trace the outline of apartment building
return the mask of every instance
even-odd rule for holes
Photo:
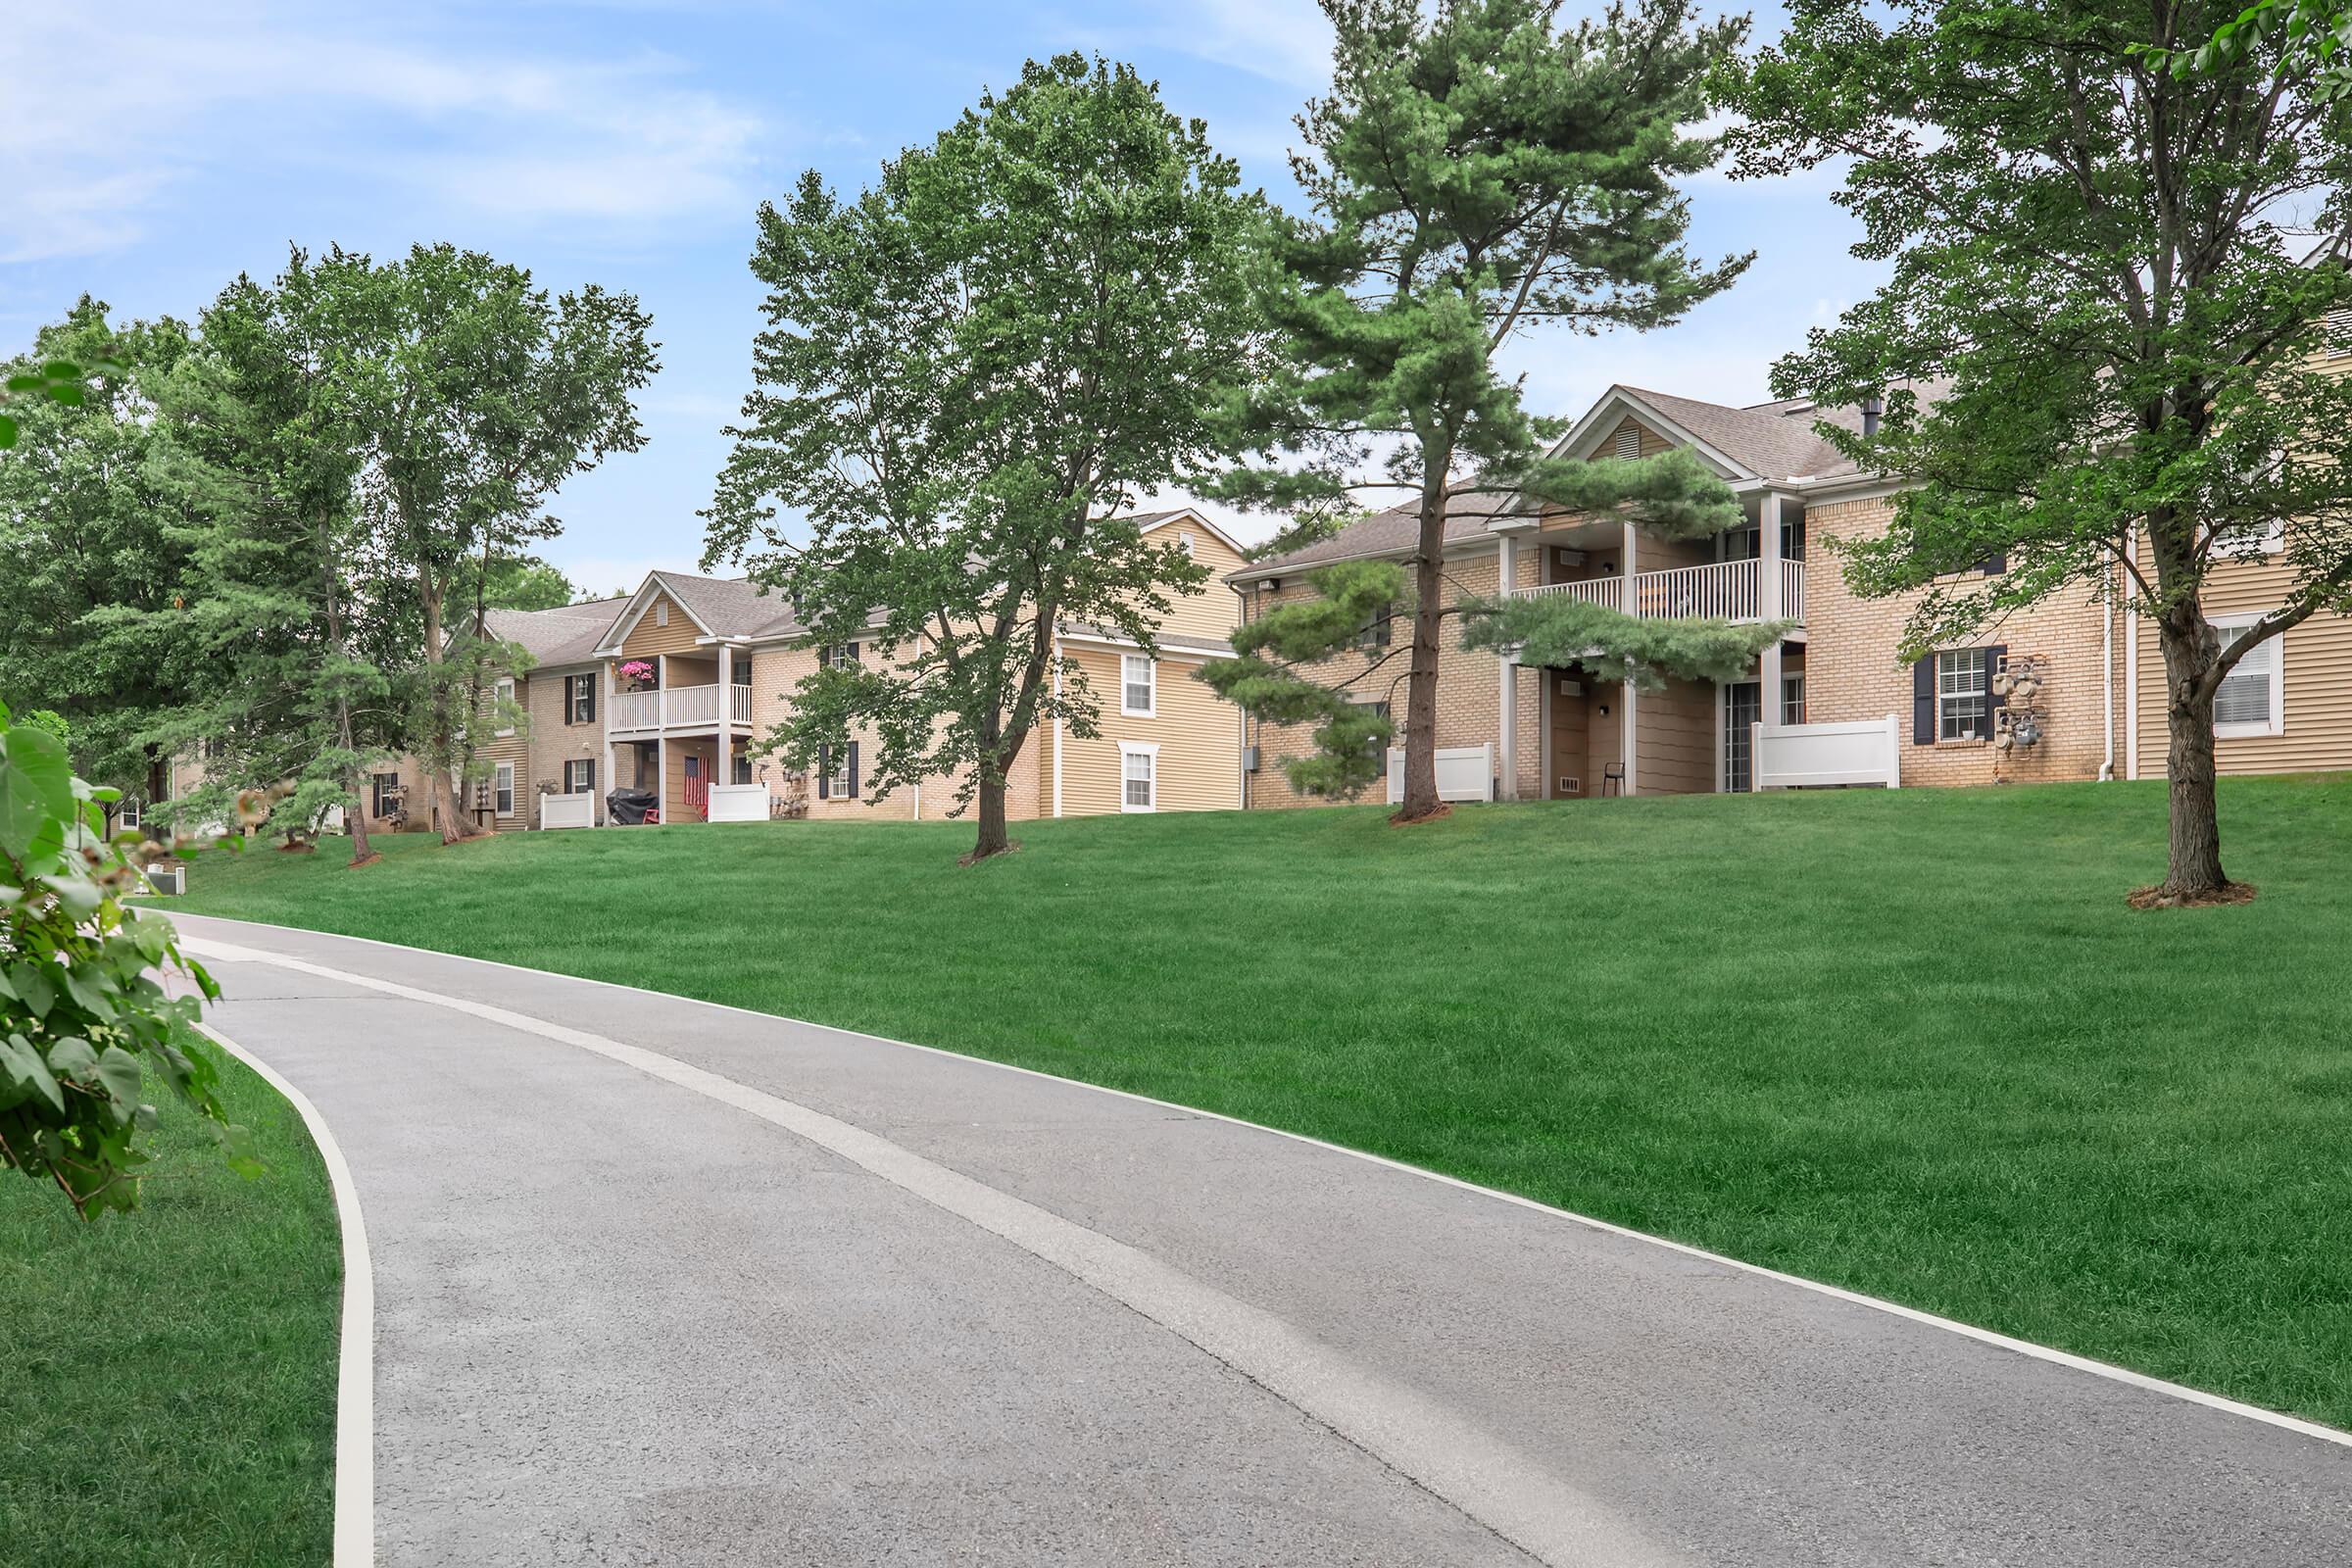
[[[1621,520],[1534,508],[1511,496],[1465,488],[1450,497],[1444,546],[1446,577],[1460,595],[1569,596],[1645,618],[1717,617],[1742,623],[1788,620],[1794,627],[1738,681],[1669,680],[1660,692],[1447,645],[1440,657],[1437,739],[1441,793],[1450,799],[1570,799],[1795,787],[1955,785],[2161,775],[2165,754],[2162,668],[2154,628],[2082,586],[2002,619],[1974,642],[1904,662],[1897,644],[1918,596],[1864,600],[1847,588],[1830,545],[1884,534],[1897,487],[1856,467],[1815,430],[1821,421],[1859,431],[1874,415],[1791,400],[1738,407],[1617,385],[1576,422],[1557,450],[1568,457],[1648,457],[1677,446],[1697,453],[1740,500],[1740,525],[1700,541],[1661,538]],[[2216,702],[2219,765],[2230,773],[2352,767],[2352,619],[2323,614],[2295,628],[2232,671]],[[1333,538],[1234,572],[1247,619],[1312,592],[1309,573],[1348,559],[1406,559],[1418,536],[1413,510],[1400,507],[1361,520]],[[2204,602],[2224,633],[2276,607],[2288,578],[2282,533],[2247,543],[2212,576]],[[1245,741],[1247,806],[1298,806],[1278,763],[1311,746],[1310,731],[1250,722]],[[1403,658],[1378,642],[1327,664],[1323,676],[1362,701],[1402,713]],[[2344,322],[2327,353],[2352,370],[2352,321]],[[1997,558],[1973,568],[1988,575],[2007,566]]]
[[[876,737],[856,732],[805,773],[786,768],[760,741],[789,714],[797,684],[824,662],[867,662],[889,656],[868,641],[816,647],[781,597],[747,580],[655,570],[630,596],[540,612],[492,612],[489,630],[526,649],[536,662],[502,683],[528,722],[496,730],[478,748],[490,770],[467,804],[481,820],[502,829],[610,825],[613,791],[649,794],[662,823],[765,819],[781,813],[817,819],[921,819],[950,813],[961,779],[943,775],[875,800],[867,767]],[[1148,540],[1181,548],[1212,573],[1206,594],[1179,597],[1155,629],[1157,658],[1110,629],[1066,620],[1054,629],[1055,648],[1101,708],[1100,734],[1081,738],[1059,723],[1041,729],[1021,751],[1007,784],[1012,818],[1236,808],[1241,804],[1240,713],[1192,676],[1207,659],[1230,654],[1238,600],[1220,580],[1246,564],[1241,547],[1210,519],[1186,507],[1136,518]],[[416,764],[404,759],[373,782],[367,805],[375,827],[406,805],[408,827],[431,825]]]

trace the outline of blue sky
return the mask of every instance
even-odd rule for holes
[[[1080,47],[1126,60],[1159,81],[1172,109],[1201,119],[1250,181],[1285,200],[1292,115],[1325,80],[1328,34],[1311,0],[1147,0],[1133,4],[814,4],[715,0],[376,7],[126,3],[38,6],[0,31],[0,350],[15,351],[87,290],[124,316],[193,315],[237,271],[272,274],[290,243],[397,253],[413,241],[450,240],[521,265],[558,290],[591,280],[637,293],[653,314],[664,368],[643,403],[650,447],[571,483],[556,509],[567,528],[545,552],[588,590],[633,585],[648,566],[691,567],[702,551],[699,518],[726,446],[719,432],[745,390],[760,295],[746,268],[756,207],[810,166],[844,188],[865,182],[882,158],[945,125],[986,86],[1013,78],[1025,58]],[[1742,184],[1712,173],[1692,184],[1695,249],[1762,253],[1744,281],[1666,332],[1590,339],[1539,335],[1514,351],[1540,411],[1575,415],[1615,381],[1726,402],[1761,401],[1770,361],[1876,284],[1879,270],[1849,257],[1856,225],[1831,203],[1829,177]],[[1239,518],[1250,537],[1273,524]]]

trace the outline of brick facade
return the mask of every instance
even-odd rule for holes
[[[1837,543],[1883,536],[1893,512],[1890,497],[1814,505],[1806,511],[1809,559],[1805,592],[1807,719],[1816,723],[1871,720],[1896,714],[1902,737],[1901,783],[1932,786],[2091,779],[2097,777],[2112,741],[2119,775],[2124,752],[2123,626],[2120,612],[2105,650],[2115,708],[2115,729],[2107,729],[2101,657],[2108,613],[2085,585],[2070,586],[2034,609],[2006,614],[1961,647],[2003,646],[2012,657],[2038,653],[2048,662],[2045,738],[2036,748],[1999,753],[1985,740],[1917,743],[1914,731],[1914,671],[1897,654],[1903,626],[1921,595],[1863,600],[1844,581]]]

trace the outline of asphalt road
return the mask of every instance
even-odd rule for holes
[[[375,1266],[376,1528],[383,1564],[1400,1565],[2341,1565],[2352,1561],[2352,1447],[1497,1197],[1218,1119],[858,1035],[407,949],[178,915],[228,993],[212,1022],[315,1101],[353,1167]]]

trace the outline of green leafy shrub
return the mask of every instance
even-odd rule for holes
[[[141,1155],[133,1141],[154,1124],[155,1110],[140,1098],[150,1072],[203,1116],[236,1166],[254,1170],[242,1129],[229,1125],[216,1095],[217,1068],[187,1038],[201,1004],[196,997],[170,997],[159,980],[169,968],[189,976],[205,999],[218,998],[218,987],[202,966],[182,954],[168,919],[123,906],[120,897],[139,885],[142,867],[167,852],[130,834],[108,842],[99,806],[117,794],[74,778],[62,741],[43,727],[15,724],[0,705],[0,1164],[56,1184],[83,1218],[136,1205]],[[240,802],[241,815],[267,809],[258,798]]]

